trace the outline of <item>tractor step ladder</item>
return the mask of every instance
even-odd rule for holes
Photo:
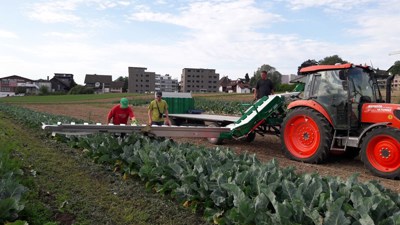
[[[337,131],[335,128],[333,137],[330,150],[339,151],[344,151],[342,152],[346,151],[347,146],[349,138],[349,131],[347,132],[347,136],[337,136]],[[345,143],[343,148],[338,147],[334,147],[336,139],[337,140],[345,140]]]

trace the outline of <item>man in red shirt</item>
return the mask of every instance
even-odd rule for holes
[[[121,98],[120,103],[120,104],[114,106],[110,111],[107,118],[107,121],[109,124],[112,118],[112,123],[116,125],[123,124],[127,124],[129,118],[130,118],[132,123],[136,123],[135,114],[134,116],[133,110],[129,106],[129,102],[127,98]]]

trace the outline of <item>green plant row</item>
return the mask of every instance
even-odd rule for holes
[[[114,164],[122,173],[137,176],[147,182],[146,186],[162,194],[170,194],[181,203],[194,209],[204,210],[204,217],[216,224],[397,224],[400,220],[400,196],[384,188],[376,182],[360,183],[355,175],[346,181],[333,177],[322,177],[317,174],[297,175],[292,168],[280,168],[275,160],[265,164],[257,160],[255,156],[246,154],[238,155],[226,149],[209,149],[188,144],[176,144],[168,141],[158,142],[139,135],[134,134],[124,139],[116,139],[109,135],[95,135],[91,137],[75,139],[76,146],[85,150],[89,156],[99,163]]]
[[[14,118],[19,122],[21,122],[25,125],[31,128],[40,128],[42,125],[42,123],[49,124],[57,124],[58,122],[65,123],[69,123],[74,122],[78,123],[91,122],[78,119],[74,119],[70,117],[45,113],[39,112],[34,111],[19,107],[20,106],[11,105],[3,103],[0,103],[0,111],[2,111],[6,113]]]
[[[9,155],[12,147],[11,143],[1,143],[0,148],[0,212],[0,225],[8,221],[15,221],[18,217],[18,213],[24,209],[24,203],[22,202],[22,198],[23,194],[27,191],[27,188],[20,184],[20,180],[23,173],[19,167],[14,160],[11,160]]]
[[[227,149],[212,149],[186,144],[178,144],[167,141],[158,141],[135,134],[129,136],[123,139],[104,134],[100,134],[81,138],[62,138],[73,146],[81,148],[96,162],[113,165],[125,175],[137,176],[146,182],[147,187],[160,193],[170,195],[185,206],[190,207],[195,210],[201,210],[209,221],[218,224],[328,224],[376,224],[389,225],[400,224],[400,195],[382,187],[379,183],[373,181],[365,183],[358,182],[356,174],[345,181],[335,177],[322,177],[317,174],[296,174],[292,168],[280,168],[274,160],[267,163],[262,163],[256,159],[255,155],[243,154],[239,156]],[[30,119],[25,116],[21,121]]]
[[[241,110],[244,111],[249,107],[247,106],[242,106],[245,104],[250,104],[250,102],[232,101],[228,101],[214,100],[203,98],[195,98],[195,107],[196,109],[203,110],[209,113],[216,114],[241,114]]]

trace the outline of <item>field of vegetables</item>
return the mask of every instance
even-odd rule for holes
[[[124,139],[117,139],[109,135],[96,135],[85,138],[72,138],[58,137],[57,145],[61,145],[75,154],[63,154],[62,157],[71,157],[80,160],[88,160],[100,165],[96,169],[104,169],[109,172],[89,172],[94,174],[101,173],[115,174],[113,183],[136,181],[142,190],[147,189],[161,199],[166,198],[183,207],[177,210],[186,214],[188,220],[173,221],[169,218],[154,220],[147,218],[143,220],[128,220],[126,215],[115,224],[200,224],[205,222],[189,212],[200,213],[208,223],[221,224],[400,224],[400,208],[399,181],[387,180],[374,177],[362,168],[362,164],[356,160],[336,159],[326,165],[307,165],[287,160],[279,153],[279,141],[273,137],[257,137],[256,141],[250,144],[237,141],[230,141],[222,148],[216,148],[201,140],[178,139],[173,142],[147,138],[139,135],[132,135]],[[108,110],[118,99],[114,98],[74,101],[64,105],[46,102],[32,104],[25,103],[14,106],[0,104],[0,111],[5,114],[10,121],[17,120],[24,127],[40,134],[39,130],[41,122],[54,123],[61,121],[71,122],[73,116],[75,122],[85,121],[104,122]],[[217,97],[199,96],[198,102],[209,106],[214,104],[218,106],[207,110],[219,113],[233,114],[237,113],[236,103],[223,104],[214,99],[224,99],[224,96]],[[62,206],[60,211],[75,212],[73,204],[79,204],[62,197],[59,202]],[[146,118],[146,107],[138,103],[134,109],[139,120],[144,122]],[[132,96],[131,101],[146,101],[149,96]],[[240,95],[236,99],[240,102],[252,97]],[[38,138],[54,140],[42,133]],[[35,112],[21,108],[21,106],[42,112]],[[128,197],[132,198],[132,193],[125,189]],[[132,217],[141,217],[132,210]],[[131,203],[124,201],[125,207],[129,208]],[[70,213],[76,220],[81,216]],[[359,172],[358,177],[353,172]],[[107,210],[102,205],[101,210]],[[114,214],[110,208],[109,214]]]

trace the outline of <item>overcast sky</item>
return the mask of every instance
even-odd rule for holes
[[[325,57],[337,54],[345,60],[358,64],[367,64],[387,70],[395,61],[400,60],[400,54],[388,55],[392,52],[400,51],[400,4],[398,0],[272,0],[265,1],[245,0],[212,0],[206,1],[188,0],[0,0],[0,77],[17,75],[33,79],[44,79],[48,76],[53,77],[54,73],[73,73],[76,83],[83,84],[85,74],[113,75],[113,80],[120,76],[128,76],[128,66],[146,67],[148,71],[163,75],[168,74],[179,79],[183,68],[214,68],[221,77],[227,75],[232,79],[243,77],[247,72],[251,76],[262,64],[269,64],[283,74],[294,74],[301,63],[308,59],[320,60]]]

